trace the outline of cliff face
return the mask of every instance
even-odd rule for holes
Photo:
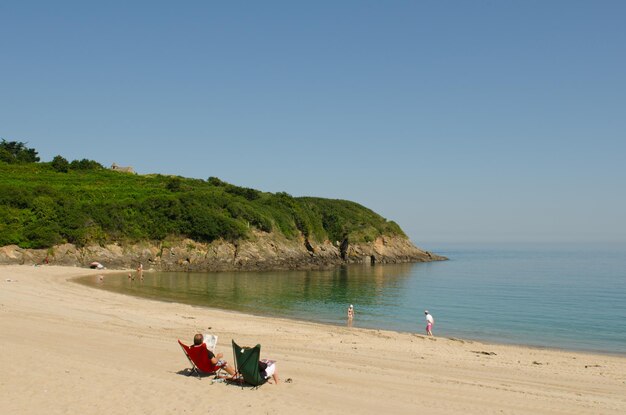
[[[0,264],[26,264],[30,265],[46,263],[53,265],[87,266],[95,260],[110,269],[124,269],[135,268],[141,263],[145,269],[168,271],[212,271],[290,269],[304,269],[328,267],[349,263],[381,263],[426,262],[446,259],[415,247],[410,241],[401,237],[379,237],[373,243],[351,244],[347,241],[333,244],[329,241],[319,244],[313,243],[302,237],[297,240],[289,240],[274,233],[255,232],[252,239],[235,242],[218,241],[208,244],[200,243],[187,239],[172,243],[152,244],[146,243],[126,246],[114,245],[77,247],[71,244],[60,245],[50,249],[24,249],[11,245],[0,248]]]

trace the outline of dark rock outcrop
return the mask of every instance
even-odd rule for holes
[[[389,263],[437,261],[446,259],[415,247],[409,240],[401,237],[382,236],[370,243],[351,244],[345,239],[338,247],[328,241],[318,244],[303,237],[296,240],[290,240],[273,233],[254,232],[252,239],[238,241],[234,243],[221,240],[207,244],[185,239],[174,242],[153,244],[145,243],[122,246],[115,244],[103,246],[96,245],[79,247],[69,244],[59,245],[49,249],[24,249],[11,245],[0,248],[0,264],[39,264],[48,263],[52,265],[87,266],[95,260],[110,269],[123,269],[136,268],[140,263],[147,269],[170,271],[215,271],[238,270],[303,269],[330,267],[348,263]]]

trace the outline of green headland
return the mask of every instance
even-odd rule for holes
[[[272,239],[304,245],[310,256],[316,248],[325,244],[337,248],[345,261],[349,246],[374,244],[382,238],[408,240],[401,227],[356,202],[311,197],[293,197],[285,192],[271,193],[234,185],[213,177],[198,179],[156,174],[137,174],[112,170],[93,160],[68,160],[58,155],[50,162],[40,162],[36,151],[22,143],[3,140],[0,145],[0,246],[14,246],[24,249],[47,249],[69,243],[78,248],[115,244],[120,246],[151,245],[163,248],[185,240],[204,245],[217,242],[238,245],[245,241],[254,242],[261,235],[272,235]]]

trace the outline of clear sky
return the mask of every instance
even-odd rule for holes
[[[206,179],[212,175],[237,185],[266,191],[354,200],[399,223],[415,243],[424,247],[444,241],[626,241],[626,2],[622,1],[248,1],[0,1],[0,138],[28,143],[48,162],[58,153],[70,160],[88,158],[106,164],[132,165],[139,173],[161,173]]]

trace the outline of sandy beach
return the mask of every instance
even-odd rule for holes
[[[0,414],[174,414],[228,413],[239,414],[410,414],[417,413],[440,414],[621,414],[626,413],[626,357],[491,344],[439,337],[431,338],[414,334],[350,328],[271,318],[136,298],[94,289],[71,282],[74,277],[86,275],[105,275],[109,272],[67,267],[0,266]],[[231,338],[243,345],[262,344],[262,356],[277,360],[281,384],[252,389],[211,382],[211,377],[198,378],[184,374],[189,365],[177,343],[178,338],[189,344],[195,332],[210,332],[219,336],[217,351],[232,362]]]

